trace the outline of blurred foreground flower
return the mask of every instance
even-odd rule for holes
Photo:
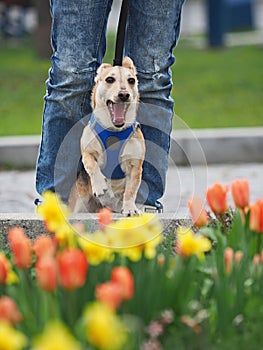
[[[57,281],[58,277],[57,268],[57,264],[55,258],[51,256],[46,255],[37,260],[36,265],[36,278],[37,282],[41,289],[51,292],[55,290],[57,287]]]
[[[190,211],[192,219],[193,222],[195,226],[199,227],[206,226],[208,223],[208,215],[204,207],[204,205],[202,200],[200,197],[194,196],[193,198],[188,201],[188,207]]]
[[[33,350],[81,350],[81,347],[77,340],[73,336],[68,329],[64,324],[58,321],[52,321],[47,324],[42,334],[35,338],[33,345]]]
[[[112,309],[103,303],[99,302],[95,302],[89,305],[88,305],[84,313],[84,321],[86,332],[89,343],[101,350],[117,350],[121,349],[126,341],[127,337],[127,330],[121,321]]]
[[[102,208],[98,213],[98,222],[101,229],[103,229],[109,224],[112,222],[112,211],[108,208]]]
[[[201,261],[205,257],[204,253],[210,251],[212,247],[212,245],[209,239],[200,235],[196,234],[190,229],[187,227],[180,227],[177,229],[176,248],[176,253],[184,257],[188,257],[194,255],[196,255]]]
[[[31,266],[33,259],[31,243],[29,239],[26,235],[23,229],[19,227],[15,227],[11,229],[10,229],[8,233],[8,238],[11,250],[13,254],[14,265],[22,269],[26,269]]]
[[[73,228],[68,221],[70,213],[68,208],[61,200],[58,195],[50,191],[46,191],[43,195],[44,200],[37,208],[37,213],[42,216],[46,225],[48,232],[56,234],[57,239],[61,245],[71,246],[75,246],[75,232]]]
[[[34,242],[33,247],[33,249],[38,259],[44,256],[51,256],[55,254],[56,246],[55,242],[54,241],[51,237],[44,235],[40,235],[42,236],[38,236]]]
[[[255,203],[250,206],[250,220],[249,222],[250,228],[252,231],[256,231],[258,233],[263,233],[263,199],[258,199]]]
[[[68,248],[63,251],[58,253],[56,257],[57,262],[58,266],[58,274],[60,283],[65,289],[70,290],[83,286],[86,280],[86,276],[88,268],[88,263],[85,255],[81,249]]]
[[[27,339],[24,334],[15,329],[8,323],[4,321],[0,321],[0,349],[7,350],[20,350],[24,348],[27,344]]]
[[[5,295],[0,298],[0,320],[4,320],[8,321],[13,324],[19,323],[22,319],[22,316],[19,310],[18,309],[17,305],[14,300],[9,297]],[[1,346],[0,348],[1,350]]]

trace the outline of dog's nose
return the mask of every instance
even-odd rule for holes
[[[123,90],[121,90],[118,94],[119,99],[124,102],[128,100],[130,96],[130,95],[127,91]]]

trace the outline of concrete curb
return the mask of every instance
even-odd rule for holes
[[[172,135],[170,159],[170,164],[183,165],[190,164],[194,165],[198,164],[202,164],[246,162],[263,162],[263,127],[250,127],[248,128],[234,128],[212,129],[186,129],[173,131]],[[15,167],[35,167],[40,140],[40,136],[16,136],[12,137],[0,137],[0,165],[9,165]]]
[[[10,228],[15,227],[19,227],[23,228],[30,239],[33,240],[40,235],[47,234],[44,224],[43,220],[40,219],[38,215],[34,214],[20,213],[6,213],[4,214],[0,214],[0,250],[8,250],[9,248],[7,238],[7,233]],[[158,218],[159,218],[163,228],[163,233],[166,234],[172,232],[179,226],[191,226],[191,221],[187,219],[178,219],[174,217],[170,212],[166,214],[158,214]],[[79,214],[71,216],[71,223],[81,221],[88,228],[89,232],[94,232],[98,227],[97,216],[93,214]],[[114,215],[113,220],[124,218],[119,215]]]

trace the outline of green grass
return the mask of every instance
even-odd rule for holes
[[[175,100],[175,113],[187,123],[190,127],[195,128],[253,126],[258,126],[263,125],[263,109],[262,105],[263,91],[263,75],[262,64],[263,54],[262,47],[254,46],[239,47],[221,50],[200,50],[184,47],[182,42],[175,50],[175,54],[177,59],[173,69],[173,76],[174,86],[172,95]]]
[[[173,75],[174,87],[171,95],[175,100],[175,113],[192,128],[230,127],[243,126],[254,126],[263,125],[262,88],[263,81],[262,58],[262,47],[255,46],[234,48],[222,50],[200,50],[186,46],[182,40],[175,51],[176,62],[173,68]],[[37,57],[29,39],[19,45],[13,46],[0,44],[0,135],[10,135],[39,134],[41,130],[41,124],[43,104],[43,97],[45,93],[45,83],[49,66],[49,59],[41,60]],[[108,42],[108,49],[105,61],[112,62],[114,40],[111,35]]]

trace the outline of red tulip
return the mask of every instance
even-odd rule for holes
[[[46,255],[37,260],[36,267],[36,279],[40,288],[46,291],[52,292],[53,291],[57,288],[57,266],[55,258],[51,256]]]
[[[33,248],[38,259],[44,256],[49,255],[54,255],[55,251],[55,243],[53,239],[51,239],[51,237],[43,235],[41,235],[34,241]]]
[[[111,279],[113,282],[118,283],[121,287],[122,293],[122,297],[124,300],[128,300],[132,298],[134,294],[134,279],[132,274],[130,270],[126,267],[119,266],[114,268],[113,269],[111,273]]]
[[[61,286],[68,290],[72,290],[79,287],[83,286],[86,280],[86,275],[88,268],[88,264],[87,259],[85,255],[81,250],[73,248],[69,248],[57,254],[58,271],[59,279]]]
[[[207,200],[208,203],[212,211],[216,214],[221,214],[225,212],[229,207],[229,206],[227,202],[227,196],[228,188],[227,186],[223,187],[220,183],[215,183],[212,187],[208,188],[206,196]]]
[[[188,201],[188,206],[194,225],[199,227],[206,226],[208,223],[208,215],[204,207],[204,205],[201,198],[200,198],[196,196],[194,197]]]
[[[101,229],[104,229],[105,227],[106,226],[112,222],[112,211],[108,208],[105,207],[100,210],[99,209],[98,216],[98,222]]]
[[[32,250],[31,243],[29,239],[25,234],[23,229],[18,227],[16,227],[9,230],[8,234],[8,238],[11,250],[13,254],[14,264],[18,267],[22,269],[26,269],[32,265]]]
[[[0,299],[0,320],[5,320],[10,322],[13,324],[15,324],[21,321],[22,320],[22,316],[18,309],[17,305],[14,300],[7,296],[2,296]]]
[[[0,253],[0,284],[4,284],[6,281],[8,274],[8,265],[9,263],[7,259],[3,253]]]
[[[104,283],[97,286],[96,289],[95,294],[97,299],[102,302],[106,304],[111,308],[115,310],[116,310],[122,301],[122,288],[119,284],[112,281],[111,281]]]
[[[250,208],[250,214],[249,225],[251,230],[259,233],[263,233],[263,199],[258,199],[255,204],[251,205]]]
[[[232,182],[232,186],[231,187],[233,200],[237,208],[243,209],[249,205],[249,184],[247,180],[239,179],[237,179]]]

